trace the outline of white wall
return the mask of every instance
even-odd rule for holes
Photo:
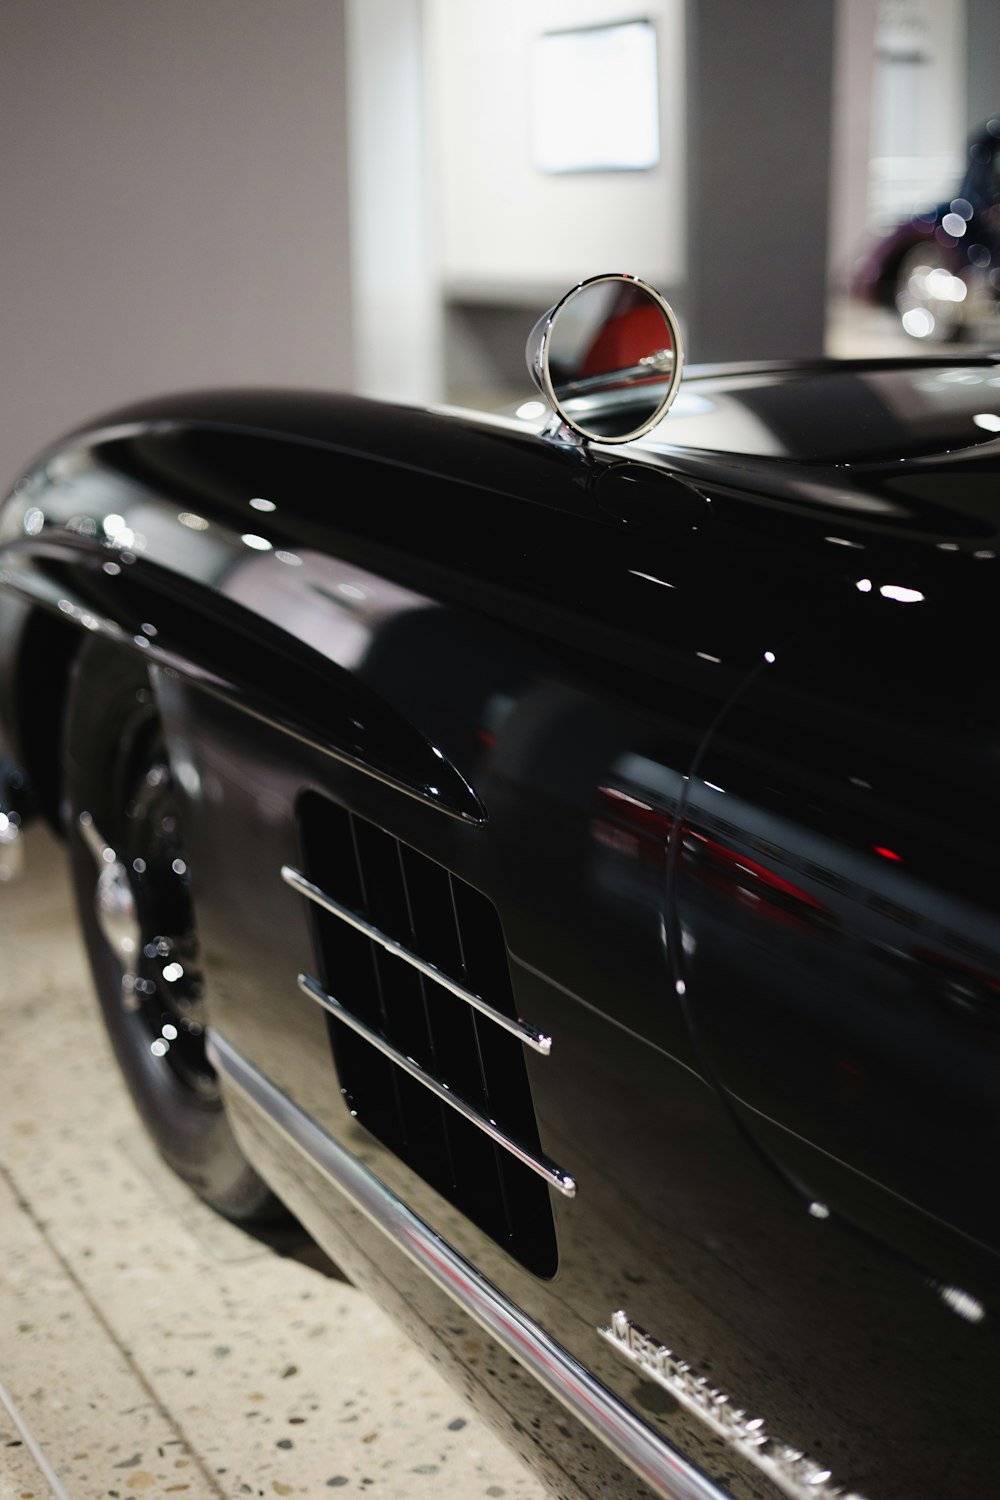
[[[531,39],[543,32],[638,18],[633,0],[425,0],[432,152],[436,166],[437,263],[445,293],[470,300],[528,300],[563,291],[582,277],[604,271],[629,271],[651,280],[668,292],[685,277],[683,0],[650,0],[640,11],[656,25],[659,54],[661,115],[661,162],[650,171],[548,176],[532,167],[529,136],[529,52]]]
[[[831,153],[829,275],[831,290],[842,293],[849,288],[855,263],[870,243],[871,229],[869,218],[869,162],[871,153],[873,97],[878,0],[837,0],[834,32],[835,40]]]
[[[356,388],[362,393],[391,399],[424,401],[439,396],[442,385],[441,312],[437,292],[429,198],[429,173],[426,123],[422,0],[347,0],[348,80],[351,234],[357,363]]]
[[[907,214],[930,206],[956,191],[966,164],[966,105],[968,62],[990,39],[978,44],[968,25],[966,0],[837,0],[830,250],[830,289],[843,294],[848,288],[859,256],[869,250],[875,234],[888,232]],[[978,14],[978,25],[986,20],[986,9]]]
[[[58,432],[113,405],[168,389],[229,384],[351,385],[353,375],[348,217],[343,0],[85,0],[34,0],[4,6],[0,69],[0,199],[4,208],[0,261],[0,484],[6,484]]]
[[[966,121],[967,53],[965,0],[883,0],[877,9],[870,173],[869,218],[872,226],[890,225],[911,212],[929,207],[956,191],[966,163]]]

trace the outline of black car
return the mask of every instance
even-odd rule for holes
[[[187,392],[111,413],[61,439],[29,466],[0,511],[1,699],[10,756],[28,775],[34,805],[64,837],[104,1020],[139,1109],[166,1160],[221,1213],[248,1223],[287,1210],[446,1367],[560,1496],[982,1500],[996,1493],[1000,975],[1000,707],[989,655],[1000,628],[1000,360],[930,358],[688,369],[670,307],[632,276],[584,281],[538,323],[528,361],[545,398],[509,416],[286,390]]]

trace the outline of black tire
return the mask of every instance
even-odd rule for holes
[[[95,636],[83,645],[71,676],[64,731],[64,785],[67,835],[76,900],[97,993],[114,1052],[142,1120],[166,1162],[207,1202],[226,1217],[247,1224],[272,1223],[287,1213],[243,1156],[228,1123],[217,1079],[204,1049],[205,1016],[190,879],[183,851],[181,808],[170,768],[163,727],[145,663],[134,652]]]

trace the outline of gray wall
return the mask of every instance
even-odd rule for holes
[[[968,60],[968,127],[970,132],[980,127],[989,117],[1000,114],[1000,0],[966,0],[967,8],[966,28]]]
[[[824,349],[835,0],[687,0],[688,95],[688,287],[683,306],[689,331],[688,356],[692,361],[820,355]]]
[[[352,379],[345,94],[344,0],[84,0],[21,0],[4,6],[0,72],[0,483],[6,486],[41,446],[60,431],[115,404],[162,390],[223,384],[350,384]]]

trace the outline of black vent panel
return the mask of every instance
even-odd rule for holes
[[[304,879],[286,869],[284,877],[310,895],[319,985],[306,981],[307,992],[326,991],[329,1027],[336,1069],[349,1107],[376,1137],[529,1270],[547,1278],[556,1270],[556,1244],[549,1190],[538,1165],[564,1193],[576,1191],[572,1181],[542,1155],[525,1066],[523,1042],[503,1026],[502,1017],[517,1024],[504,939],[497,911],[486,897],[440,865],[326,797],[310,792],[301,797],[298,810]],[[500,1019],[476,1009],[393,950],[397,947],[484,1001]],[[506,1138],[499,1143],[456,1108],[452,1095]],[[344,913],[356,916],[375,933],[359,929]]]

